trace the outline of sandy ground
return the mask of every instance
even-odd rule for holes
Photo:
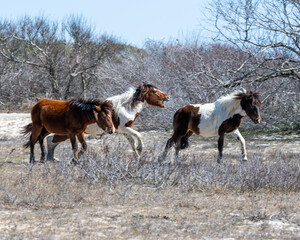
[[[119,190],[110,189],[100,190],[92,200],[68,202],[64,205],[36,207],[19,204],[0,203],[0,239],[300,239],[300,193],[277,193],[231,194],[204,192],[183,192],[178,188],[161,190],[144,187],[137,187],[137,189],[131,189],[129,195],[125,198],[120,198]],[[29,151],[22,148],[22,144],[27,140],[20,135],[21,128],[30,122],[30,114],[0,114],[0,163],[11,163],[1,166],[0,171],[1,176],[9,178],[11,174],[23,174],[26,170],[24,163],[28,163]],[[253,138],[246,138],[247,147],[250,155],[255,152],[261,152],[265,158],[278,154],[300,155],[300,140],[298,135],[287,138],[275,137]],[[206,155],[208,160],[215,161],[217,153],[216,139],[205,140],[201,138],[191,137],[191,149],[195,152]],[[145,151],[150,151],[149,144],[154,144],[161,150],[171,133],[151,131],[142,133],[145,145]],[[121,142],[127,144],[123,136],[116,135],[101,137],[87,137],[89,147],[99,151],[101,141]],[[230,155],[239,158],[240,152],[239,143],[229,137],[224,148],[224,160]],[[68,140],[57,148],[57,157],[67,150],[71,153]],[[5,191],[0,181],[0,191]],[[131,154],[129,144],[127,154]],[[36,146],[37,156],[39,151]],[[98,197],[99,201],[95,201]]]

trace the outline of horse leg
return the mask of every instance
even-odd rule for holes
[[[41,156],[40,161],[43,162],[45,161],[46,152],[45,148],[44,139],[46,136],[50,134],[43,126],[41,133],[38,138],[39,144],[40,144],[41,152]]]
[[[32,165],[35,161],[34,152],[34,146],[38,139],[40,135],[42,130],[42,126],[40,124],[36,124],[32,123],[32,134],[30,136],[30,162]]]
[[[67,135],[52,135],[47,137],[47,151],[48,149],[47,156],[47,161],[52,161],[57,160],[54,157],[54,152],[55,148],[59,145],[59,143],[64,141],[70,137]]]
[[[222,134],[219,134],[218,145],[218,149],[219,153],[217,161],[219,163],[223,163],[222,156],[223,147],[224,143],[224,133],[220,133]]]
[[[234,136],[240,141],[241,147],[242,157],[242,161],[247,161],[247,156],[246,147],[245,140],[241,134],[238,129],[237,129],[233,131]]]
[[[140,156],[139,155],[136,149],[135,142],[135,140],[133,136],[132,135],[124,134],[125,138],[127,139],[131,146],[133,151],[134,151],[135,155],[135,156],[138,160]]]
[[[173,136],[169,139],[168,140],[166,144],[165,148],[162,154],[159,156],[158,161],[161,162],[166,158],[167,154],[172,146],[173,146],[174,140]]]
[[[138,144],[136,148],[134,145],[135,152],[137,152],[139,158],[141,154],[143,149],[143,143],[141,139],[141,134],[133,129],[129,127],[127,127],[125,128],[120,129],[121,132],[128,135],[131,135],[137,138],[138,142]]]
[[[87,149],[87,144],[85,138],[84,132],[83,132],[79,134],[78,133],[77,137],[82,146],[82,148],[78,155],[79,159],[80,157]]]
[[[78,163],[79,160],[78,155],[78,145],[77,143],[75,134],[71,133],[73,134],[69,134],[69,137],[71,142],[73,153],[73,157],[72,162],[74,163]]]

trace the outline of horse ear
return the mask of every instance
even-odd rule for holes
[[[101,107],[97,105],[95,105],[95,108],[97,112],[100,112],[101,111]]]

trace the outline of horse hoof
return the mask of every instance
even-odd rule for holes
[[[143,147],[143,143],[142,142],[138,144],[136,148],[138,150],[142,151]]]
[[[218,164],[223,165],[224,164],[223,160],[218,158],[217,161]]]
[[[74,157],[71,162],[72,164],[77,165],[79,164],[79,161],[74,159]]]
[[[54,157],[52,158],[47,158],[47,161],[54,162],[54,161],[58,161],[60,160]]]

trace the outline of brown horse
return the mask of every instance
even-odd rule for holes
[[[112,134],[115,130],[112,120],[112,113],[113,109],[111,101],[102,101],[93,99],[89,100],[75,99],[68,101],[63,101],[47,99],[42,99],[33,106],[31,113],[32,122],[24,127],[22,133],[25,135],[31,133],[29,141],[23,147],[30,147],[30,163],[35,163],[34,152],[34,145],[38,140],[41,148],[41,162],[45,161],[45,153],[44,138],[51,133],[64,136],[66,135],[70,138],[74,155],[73,161],[78,162],[78,148],[76,140],[76,136],[82,145],[82,149],[80,153],[81,154],[86,150],[87,146],[85,139],[84,132],[89,124],[97,123],[98,127]]]

